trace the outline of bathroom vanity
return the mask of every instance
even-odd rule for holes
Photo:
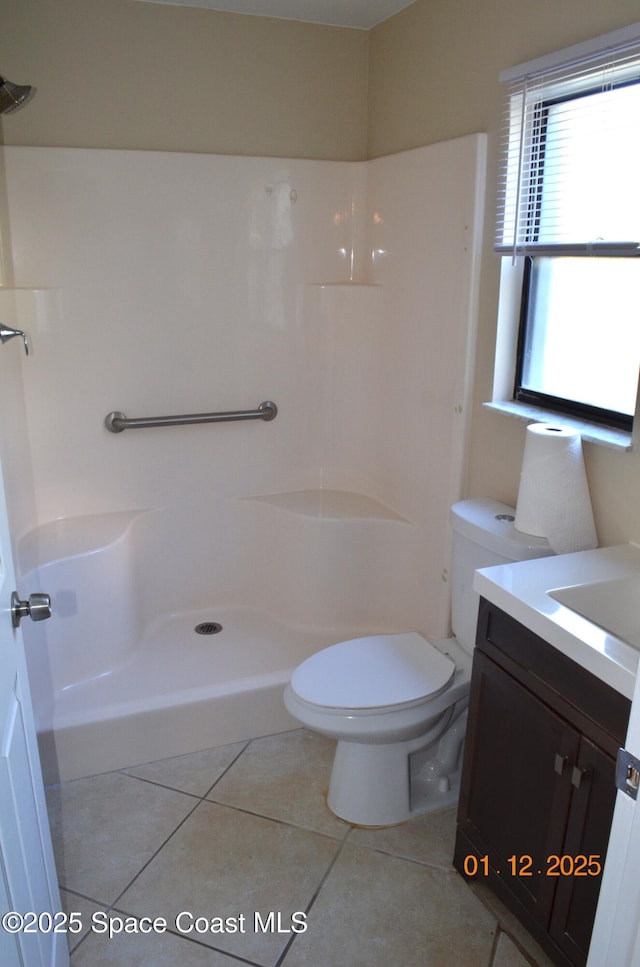
[[[594,592],[610,580],[612,593],[640,564],[640,549],[626,546],[477,571],[474,583],[480,600],[454,860],[455,868],[467,879],[488,886],[517,917],[559,967],[586,964],[616,796],[616,756],[625,740],[639,650],[560,602],[565,589],[592,585]]]
[[[486,883],[518,917],[558,965],[578,965],[586,963],[614,806],[616,753],[625,738],[630,701],[484,599],[480,606],[454,864],[464,876]]]

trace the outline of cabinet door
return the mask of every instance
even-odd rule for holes
[[[478,849],[487,853],[494,875],[543,926],[547,925],[557,881],[546,875],[548,855],[561,852],[572,791],[568,764],[576,761],[580,738],[574,729],[486,656],[476,650],[458,825]]]
[[[577,964],[586,962],[601,883],[601,870],[604,864],[616,797],[615,760],[584,737],[580,744],[576,769],[572,771],[573,793],[566,837],[563,847],[563,874],[559,879],[549,933],[570,958],[572,962]],[[576,858],[585,856],[586,864]]]

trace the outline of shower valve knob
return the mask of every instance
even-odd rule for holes
[[[11,598],[11,607],[12,623],[15,628],[19,627],[22,618],[28,616],[34,621],[40,621],[51,617],[52,612],[50,595],[42,593],[32,593],[27,600],[23,600],[19,599],[17,592],[13,591]]]

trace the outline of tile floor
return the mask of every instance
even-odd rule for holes
[[[326,808],[325,797],[334,744],[302,729],[48,787],[47,798],[62,897],[66,910],[78,912],[83,931],[71,936],[72,967],[239,967],[508,967],[550,967],[550,962],[525,932],[486,891],[471,889],[451,867],[456,809],[448,809],[391,829],[363,830],[338,821]],[[109,939],[106,928],[127,927]]]

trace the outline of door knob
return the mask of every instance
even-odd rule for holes
[[[13,591],[11,598],[11,605],[12,623],[15,628],[19,627],[22,617],[29,616],[34,621],[40,621],[49,618],[52,613],[50,595],[42,593],[32,593],[27,600],[20,600],[16,591]]]

